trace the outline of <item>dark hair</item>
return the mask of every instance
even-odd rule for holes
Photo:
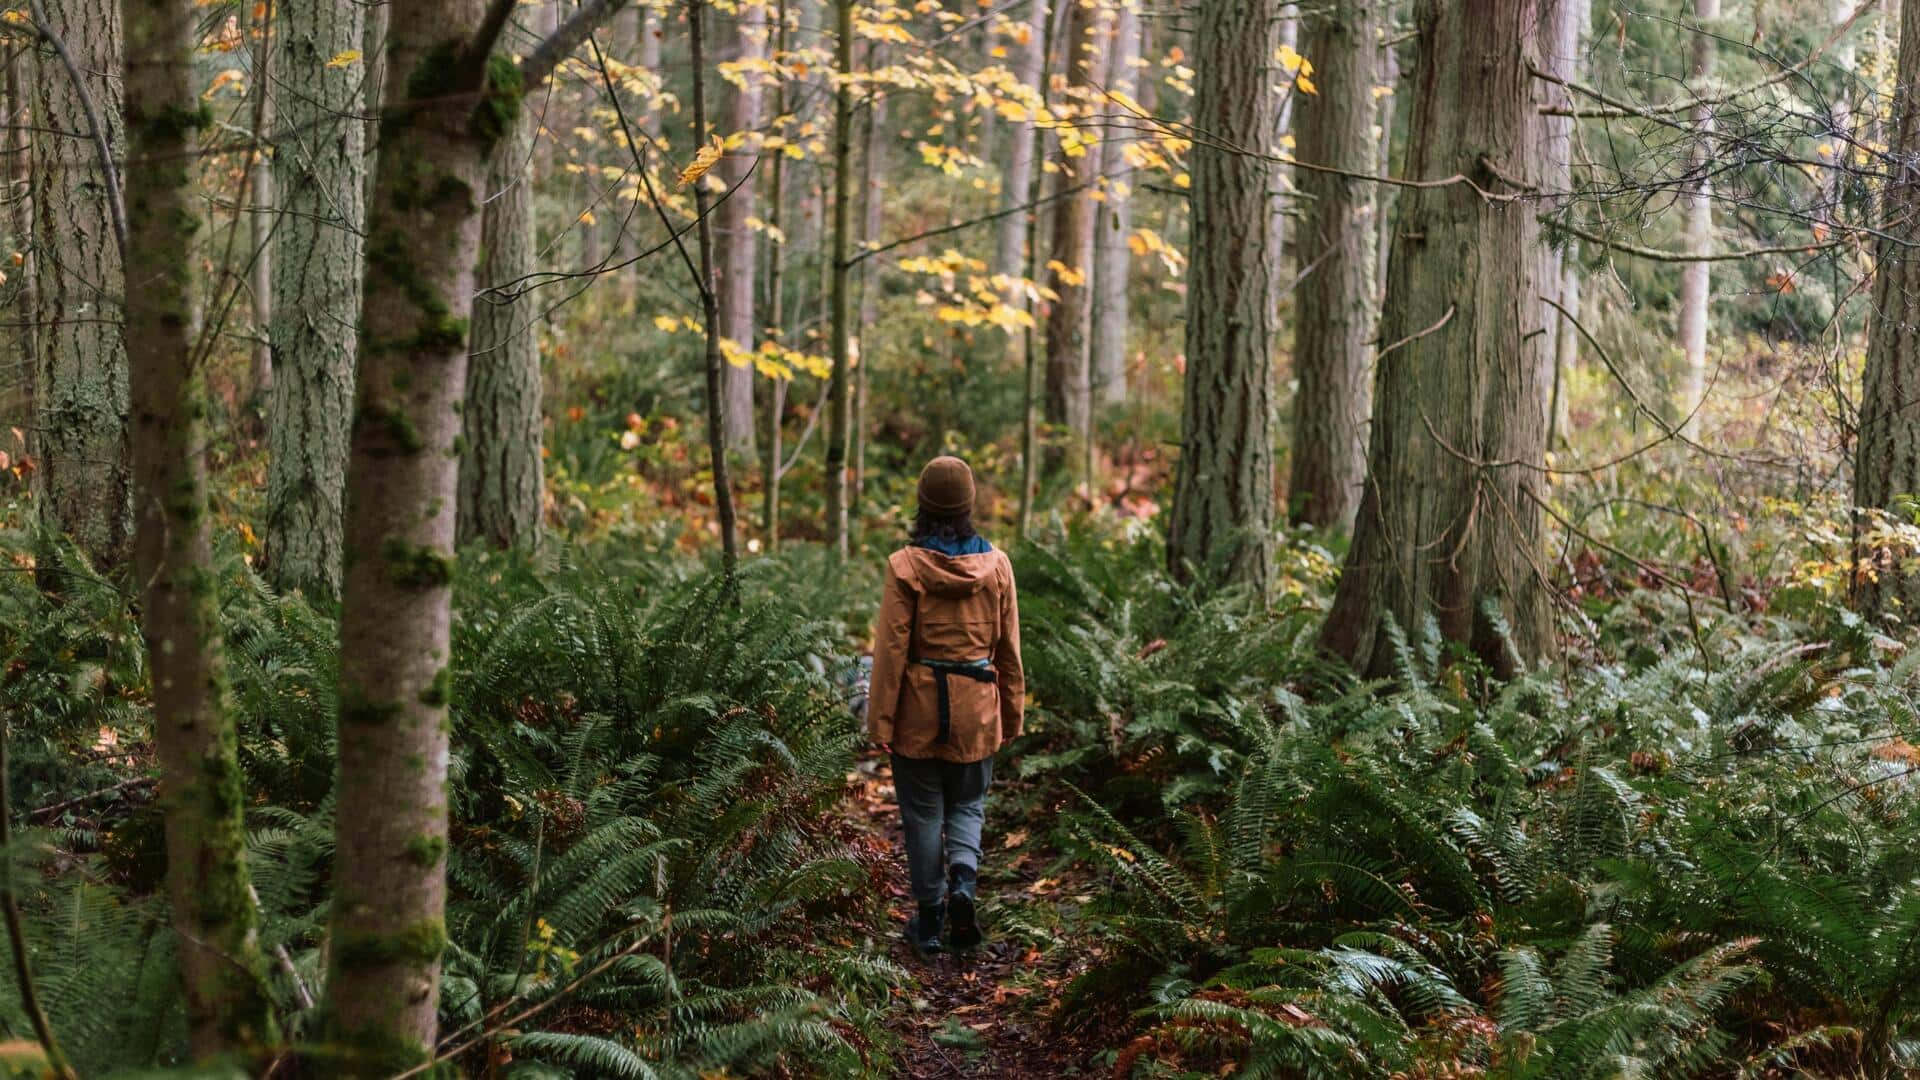
[[[970,510],[952,514],[941,514],[922,507],[917,510],[910,534],[910,539],[916,542],[929,539],[953,543],[969,540],[976,535]]]

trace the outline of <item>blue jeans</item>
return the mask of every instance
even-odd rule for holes
[[[928,905],[946,899],[949,867],[958,865],[977,870],[980,861],[985,796],[992,779],[992,758],[964,764],[932,759],[915,759],[893,754],[891,760],[897,802],[901,812],[911,888],[916,901]]]

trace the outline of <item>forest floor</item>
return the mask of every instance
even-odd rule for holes
[[[914,907],[908,884],[890,767],[884,755],[869,752],[859,761],[845,809],[866,850],[886,867],[887,923],[873,929],[891,959],[909,971],[910,982],[897,988],[888,1027],[898,1039],[895,1075],[903,1080],[938,1080],[951,1077],[1044,1078],[1092,1075],[1103,1071],[1092,1061],[1107,1045],[1094,1031],[1063,1031],[1056,1022],[1059,993],[1099,955],[1099,946],[1086,943],[1074,917],[1098,885],[1070,860],[1049,848],[1036,794],[1017,781],[996,780],[989,802],[989,818],[981,876],[981,916],[988,940],[974,951],[916,957],[901,932]]]

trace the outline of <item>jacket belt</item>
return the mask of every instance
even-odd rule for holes
[[[938,711],[938,731],[934,743],[948,744],[951,727],[951,710],[949,677],[955,675],[990,684],[998,678],[989,658],[967,661],[957,661],[910,657],[910,661],[932,669],[935,681]]]

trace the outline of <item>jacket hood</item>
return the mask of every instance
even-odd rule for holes
[[[991,547],[980,553],[951,556],[928,548],[915,546],[903,549],[895,554],[896,570],[904,577],[910,576],[927,594],[947,598],[961,598],[979,592],[995,574],[998,562]]]

